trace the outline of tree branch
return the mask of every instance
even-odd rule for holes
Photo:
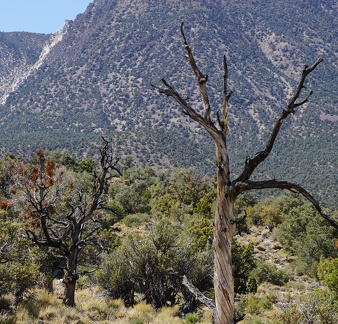
[[[204,76],[200,70],[199,69],[194,58],[192,51],[187,41],[185,36],[183,26],[184,28],[184,24],[182,21],[180,28],[181,34],[184,41],[184,45],[187,53],[188,60],[193,71],[196,77],[198,82],[199,88],[203,102],[204,110],[204,118],[206,122],[210,122],[210,114],[211,110],[210,108],[210,104],[206,87],[208,76]]]
[[[262,189],[285,189],[290,191],[294,193],[299,193],[311,203],[322,217],[333,227],[338,230],[338,223],[329,216],[324,213],[321,208],[318,202],[309,192],[299,185],[297,184],[285,181],[270,180],[264,181],[255,181],[247,180],[237,185],[238,186],[239,193],[249,190]]]
[[[93,176],[93,187],[92,185],[93,190],[91,203],[87,205],[87,207],[82,218],[78,223],[84,223],[88,221],[92,217],[93,213],[99,206],[101,202],[100,200],[105,188],[108,174],[111,170],[117,170],[116,166],[119,160],[119,159],[114,160],[113,154],[110,151],[110,142],[106,140],[106,139],[102,137],[104,144],[100,150],[101,158],[100,160],[101,170],[100,174],[98,176],[94,171]]]
[[[226,135],[227,130],[228,126],[228,103],[231,96],[232,92],[227,92],[228,72],[227,64],[226,60],[226,56],[224,54],[223,59],[223,97],[222,116],[222,120],[220,121],[218,116],[218,123],[219,121],[220,128],[224,135]]]
[[[261,163],[268,157],[271,152],[276,139],[282,125],[285,119],[291,114],[295,114],[294,108],[298,107],[306,103],[313,92],[309,93],[303,101],[297,102],[298,101],[302,91],[305,87],[304,85],[306,77],[318,66],[323,59],[319,58],[313,66],[309,68],[306,66],[304,67],[301,78],[298,84],[297,88],[286,109],[282,111],[281,115],[279,117],[276,122],[269,138],[266,146],[264,150],[257,153],[253,159],[249,158],[246,159],[244,169],[242,173],[236,180],[236,182],[240,182],[245,181],[249,179],[256,168]]]
[[[185,275],[183,276],[182,285],[185,286],[196,299],[211,310],[214,315],[214,313],[216,308],[215,303],[213,300],[207,297],[196,287],[190,282],[188,280],[186,276]]]
[[[26,229],[26,233],[28,238],[34,243],[38,245],[39,247],[43,246],[47,247],[51,247],[55,248],[60,251],[62,251],[66,256],[69,252],[67,248],[62,242],[55,240],[40,240],[34,232],[30,230]]]
[[[100,229],[100,226],[99,226],[97,227],[96,227],[92,230],[83,238],[78,242],[78,246],[86,244],[86,240],[87,240],[92,237],[92,235]]]
[[[208,129],[212,127],[214,128],[214,131],[217,131],[213,124],[208,124],[204,118],[198,113],[197,113],[195,109],[188,105],[187,101],[171,86],[168,83],[164,78],[161,79],[162,83],[167,87],[165,88],[161,88],[154,85],[151,86],[155,88],[158,90],[159,94],[160,93],[173,98],[184,110],[189,117],[200,124],[201,125],[211,134],[211,133]]]

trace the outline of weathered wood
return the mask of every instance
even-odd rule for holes
[[[306,78],[323,60],[319,59],[311,68],[305,67],[295,92],[288,105],[276,121],[264,150],[256,154],[254,158],[247,157],[242,174],[235,180],[231,182],[227,143],[226,139],[228,127],[229,101],[231,94],[228,90],[227,84],[228,78],[228,69],[225,55],[223,59],[223,95],[222,114],[216,114],[218,126],[211,119],[211,110],[207,90],[207,77],[203,75],[198,67],[194,56],[185,36],[182,23],[180,29],[189,63],[196,77],[204,108],[203,116],[196,111],[166,80],[162,79],[165,88],[154,86],[159,92],[173,98],[183,109],[188,116],[202,126],[214,139],[217,171],[217,202],[214,223],[214,239],[213,243],[214,257],[214,283],[215,297],[214,320],[216,324],[232,324],[236,322],[234,314],[234,286],[231,250],[232,239],[235,232],[234,203],[237,196],[243,192],[249,190],[271,188],[280,188],[290,190],[301,194],[314,205],[317,210],[333,227],[338,228],[338,224],[327,215],[323,213],[317,201],[301,186],[287,182],[273,180],[269,181],[251,181],[250,178],[255,170],[270,154],[284,120],[291,114],[295,113],[295,108],[305,104],[313,92],[310,92],[304,99],[300,99]]]
[[[215,309],[215,304],[213,300],[207,297],[196,287],[190,282],[188,280],[186,276],[183,276],[182,283],[182,285],[186,287],[195,298],[201,303],[207,307],[214,313]]]

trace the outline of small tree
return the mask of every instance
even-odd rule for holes
[[[319,264],[318,271],[318,275],[319,279],[323,281],[331,290],[337,292],[338,294],[338,258],[328,258],[326,259],[321,259]]]
[[[323,217],[334,227],[338,229],[338,224],[323,212],[319,204],[311,194],[298,184],[285,181],[279,181],[275,179],[258,181],[251,180],[251,176],[258,166],[270,155],[282,124],[289,115],[295,113],[297,107],[301,106],[308,102],[311,92],[302,99],[300,99],[303,91],[306,77],[319,65],[323,59],[319,59],[312,67],[305,66],[296,90],[288,105],[277,119],[264,149],[256,154],[253,158],[247,157],[245,161],[242,173],[235,179],[231,179],[227,143],[228,119],[228,105],[231,94],[228,90],[228,71],[225,55],[223,59],[223,102],[221,114],[216,113],[216,121],[212,120],[211,107],[207,90],[208,77],[203,74],[198,67],[185,35],[182,22],[181,33],[189,63],[196,77],[205,113],[200,113],[188,103],[188,99],[183,96],[176,90],[163,78],[164,88],[154,86],[160,93],[173,98],[183,109],[185,114],[204,128],[213,139],[215,146],[217,173],[217,201],[214,224],[214,239],[213,243],[214,255],[214,279],[215,301],[216,306],[214,314],[214,322],[220,324],[237,322],[234,316],[234,283],[231,252],[232,238],[235,232],[236,224],[234,213],[234,203],[236,198],[244,192],[250,190],[276,188],[285,189],[301,194],[314,205],[319,214]]]
[[[81,183],[81,179],[71,179],[69,175],[65,176],[65,170],[56,166],[53,161],[45,159],[43,151],[37,151],[37,164],[30,168],[22,164],[18,170],[18,176],[20,181],[26,210],[23,214],[27,227],[26,231],[28,238],[45,252],[52,254],[55,258],[60,260],[59,265],[64,271],[64,281],[65,288],[63,301],[65,305],[73,307],[75,303],[75,287],[80,274],[78,267],[80,257],[84,255],[86,250],[95,243],[95,235],[100,227],[100,209],[105,209],[104,196],[110,172],[114,170],[118,171],[116,167],[118,160],[114,159],[109,142],[105,140],[100,151],[100,157],[99,170],[93,171],[90,182]]]

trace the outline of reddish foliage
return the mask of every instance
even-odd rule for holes
[[[52,160],[48,160],[45,164],[46,176],[47,174],[48,178],[52,179],[54,175],[55,164],[54,163]]]
[[[32,219],[34,215],[30,212],[26,213],[22,213],[22,218],[26,220],[31,219]]]
[[[31,170],[31,180],[33,184],[34,185],[35,185],[37,181],[40,177],[41,176],[41,172],[38,168],[34,167]]]
[[[7,210],[13,206],[14,205],[10,202],[6,200],[0,200],[0,209],[5,210]]]

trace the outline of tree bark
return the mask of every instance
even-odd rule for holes
[[[67,258],[65,273],[63,280],[65,286],[63,302],[65,306],[71,307],[75,307],[75,293],[76,283],[79,278],[79,276],[77,272],[78,258],[80,251],[80,249],[77,243],[78,238],[80,234],[75,231],[73,239],[73,243],[70,249],[70,252]]]
[[[78,247],[74,247],[71,252],[67,260],[65,273],[63,281],[64,283],[64,296],[63,301],[64,305],[68,306],[69,307],[74,307],[75,305],[75,296],[76,284],[79,277],[78,272],[77,274],[77,269],[79,249]]]
[[[217,203],[217,207],[215,215],[214,238],[214,285],[216,310],[214,317],[215,323],[233,323],[234,315],[234,285],[231,250],[232,244],[232,240],[234,229],[234,225],[230,223],[233,216],[233,202],[231,198],[222,199],[220,196]]]
[[[220,134],[221,140],[215,139],[216,153],[217,177],[217,200],[214,223],[214,239],[213,243],[214,257],[214,277],[215,305],[214,322],[218,324],[223,323],[227,323],[232,324],[234,320],[234,285],[231,250],[232,246],[232,239],[235,231],[234,214],[234,201],[235,197],[233,193],[234,192],[229,179],[229,167],[227,150],[225,138]]]
[[[182,279],[182,285],[187,288],[187,289],[194,297],[197,300],[203,304],[207,307],[208,307],[210,311],[214,314],[215,312],[215,305],[214,300],[211,299],[205,296],[200,292],[198,288],[194,286],[191,282],[190,283],[185,275],[184,275]]]

